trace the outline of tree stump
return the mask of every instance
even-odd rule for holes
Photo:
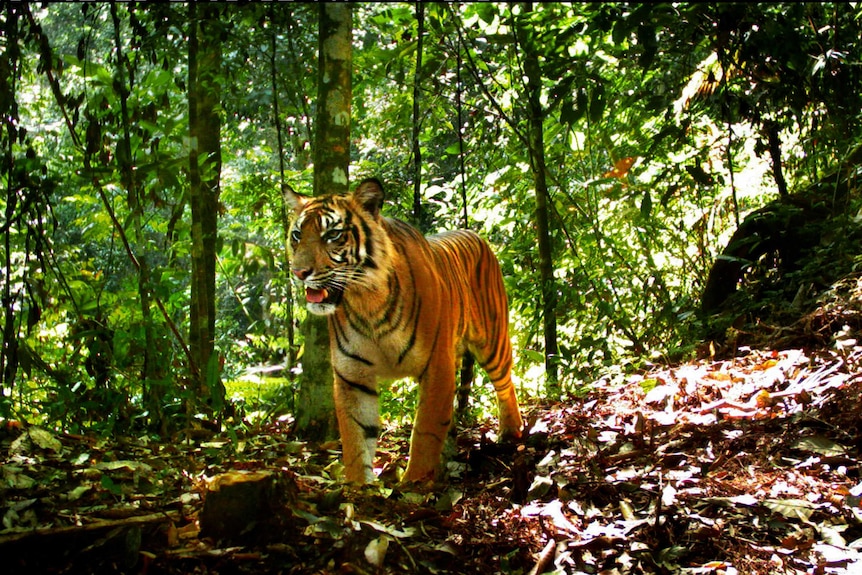
[[[287,516],[286,505],[296,491],[293,483],[287,476],[280,476],[272,471],[261,470],[252,472],[240,471],[231,471],[218,476],[211,481],[205,496],[204,505],[199,517],[201,537],[210,537],[217,540],[236,540],[251,537],[258,539],[264,530],[278,532],[271,528],[283,525]]]

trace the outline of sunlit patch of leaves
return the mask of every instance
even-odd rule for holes
[[[396,483],[406,458],[410,427],[390,425],[382,435],[377,461],[381,481],[359,490],[342,484],[338,442],[313,446],[293,439],[290,418],[222,433],[163,443],[140,437],[114,442],[8,425],[3,431],[2,529],[0,543],[15,573],[50,568],[62,573],[83,569],[159,573],[271,572],[300,573],[774,573],[851,573],[862,565],[857,549],[862,536],[861,487],[859,457],[862,346],[851,346],[835,352],[758,352],[744,349],[732,360],[707,360],[670,367],[656,367],[621,383],[595,382],[593,393],[580,399],[526,409],[531,434],[519,445],[496,444],[494,421],[484,419],[460,429],[446,479],[431,486],[405,488]],[[254,520],[235,540],[201,535],[200,518],[209,485],[222,474],[273,473],[283,490],[271,524],[256,532]],[[42,550],[47,544],[58,552],[50,560]]]

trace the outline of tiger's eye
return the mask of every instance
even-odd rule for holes
[[[290,237],[292,242],[297,243],[301,240],[301,231],[298,229],[293,229],[291,232]]]
[[[335,229],[329,230],[324,234],[324,240],[329,243],[333,243],[338,241],[343,238],[344,231],[340,229]]]

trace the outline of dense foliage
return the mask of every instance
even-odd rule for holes
[[[351,180],[374,175],[387,183],[390,215],[412,220],[427,232],[468,225],[495,245],[508,283],[518,370],[527,398],[576,393],[597,377],[629,373],[646,363],[681,358],[693,352],[706,334],[722,334],[734,316],[701,314],[700,298],[712,265],[745,215],[779,198],[812,189],[821,181],[841,181],[842,194],[824,192],[832,235],[814,234],[822,258],[842,254],[832,273],[854,271],[860,255],[841,240],[854,237],[859,199],[854,184],[862,105],[862,9],[851,3],[424,3],[421,29],[415,3],[360,3],[355,7]],[[296,359],[304,344],[295,326],[305,315],[292,296],[286,261],[282,183],[310,194],[317,66],[317,7],[302,3],[225,4],[205,32],[221,42],[221,163],[216,264],[216,360],[211,366],[195,366],[188,347],[193,243],[190,171],[188,38],[192,16],[183,3],[9,3],[3,8],[0,52],[2,293],[4,308],[0,416],[49,421],[69,429],[141,425],[164,431],[189,424],[199,411],[193,366],[232,381],[253,366],[283,366],[279,410],[291,411]],[[530,165],[541,156],[545,167],[553,274],[545,291],[538,282],[537,192]],[[559,386],[545,387],[543,321],[549,293],[557,325]],[[539,62],[542,150],[534,149],[527,61]],[[219,417],[230,416],[218,386],[206,403]],[[820,265],[796,267],[827,282]],[[413,209],[418,173],[421,211]],[[749,278],[763,288],[765,274]]]

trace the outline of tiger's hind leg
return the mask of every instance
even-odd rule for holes
[[[499,340],[489,342],[481,349],[475,350],[477,360],[480,365],[487,373],[493,384],[497,398],[500,435],[503,440],[519,439],[523,432],[523,422],[515,388],[511,375],[512,361],[511,345],[507,336]]]
[[[417,482],[434,479],[441,462],[441,456],[453,416],[455,392],[455,366],[454,349],[449,354],[441,353],[438,346],[437,352],[432,354],[426,369],[418,379],[418,404],[412,432],[408,465],[403,478],[403,482]]]

